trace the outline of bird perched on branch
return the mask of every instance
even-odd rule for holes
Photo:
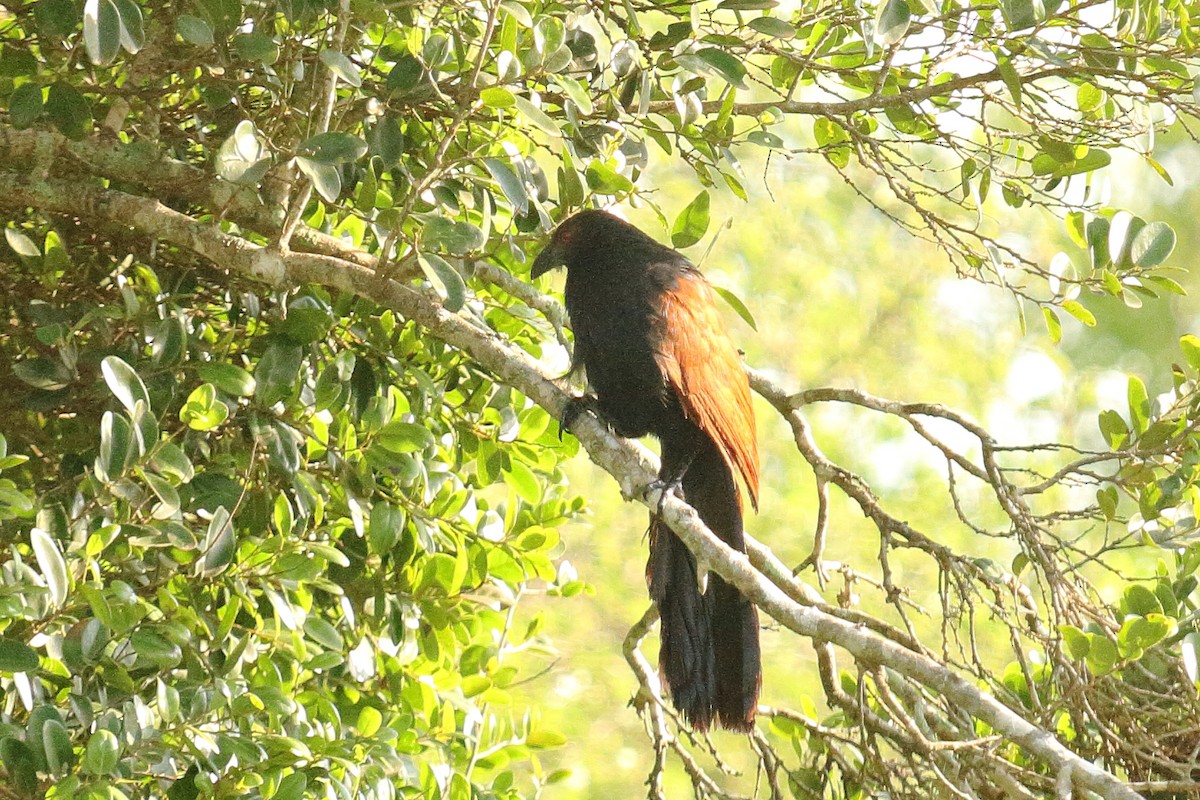
[[[679,490],[712,532],[736,550],[744,552],[742,502],[735,475],[739,475],[757,509],[758,457],[749,386],[737,353],[719,318],[714,291],[687,258],[606,211],[584,210],[561,223],[531,267],[534,278],[559,265],[567,268],[565,299],[575,338],[573,368],[584,368],[595,398],[574,402],[563,415],[564,427],[580,412],[580,401],[594,408],[617,434],[628,437],[655,436],[661,444],[660,486]],[[647,578],[661,621],[660,671],[677,709],[697,729],[707,729],[715,719],[725,728],[748,732],[753,726],[761,677],[757,608],[718,575],[710,574],[703,591],[694,556],[669,528],[652,513]]]

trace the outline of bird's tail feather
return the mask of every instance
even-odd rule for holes
[[[758,617],[756,608],[736,588],[715,574],[710,574],[706,593],[700,593],[694,556],[666,525],[652,518],[650,562],[648,568],[651,595],[659,610],[661,635],[660,672],[669,687],[674,705],[695,728],[706,729],[716,717],[724,728],[746,732],[753,727],[761,678]],[[741,507],[732,472],[715,445],[707,441],[688,463],[682,481],[683,494],[711,530],[734,549],[745,552]],[[670,479],[674,453],[664,448],[663,477]]]
[[[651,597],[659,610],[661,638],[659,661],[660,674],[668,689],[674,706],[693,727],[702,730],[707,729],[714,717],[714,704],[717,690],[714,678],[714,656],[709,611],[699,589],[694,556],[671,530],[657,519],[653,519],[650,528],[650,556],[647,571]]]
[[[733,586],[714,573],[710,573],[705,596],[711,623],[711,632],[715,661],[715,710],[722,726],[731,730],[747,732],[753,729],[761,680],[761,663],[759,645],[759,626],[757,609]]]

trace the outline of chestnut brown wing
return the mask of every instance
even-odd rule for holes
[[[665,377],[679,399],[688,418],[715,442],[727,464],[741,475],[756,510],[759,484],[759,469],[754,417],[748,380],[743,370],[739,356],[718,314],[716,294],[699,273],[690,269],[679,275],[674,285],[662,294],[660,312],[666,328],[656,358]]]

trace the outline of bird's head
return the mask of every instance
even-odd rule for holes
[[[562,266],[569,268],[621,242],[647,238],[633,226],[607,211],[589,209],[578,212],[558,225],[546,246],[536,258],[531,269],[531,277],[536,278],[552,269]]]

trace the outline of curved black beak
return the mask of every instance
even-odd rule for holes
[[[551,240],[535,259],[531,268],[531,278],[536,278],[554,268],[565,265],[565,254],[560,244],[552,238]]]

